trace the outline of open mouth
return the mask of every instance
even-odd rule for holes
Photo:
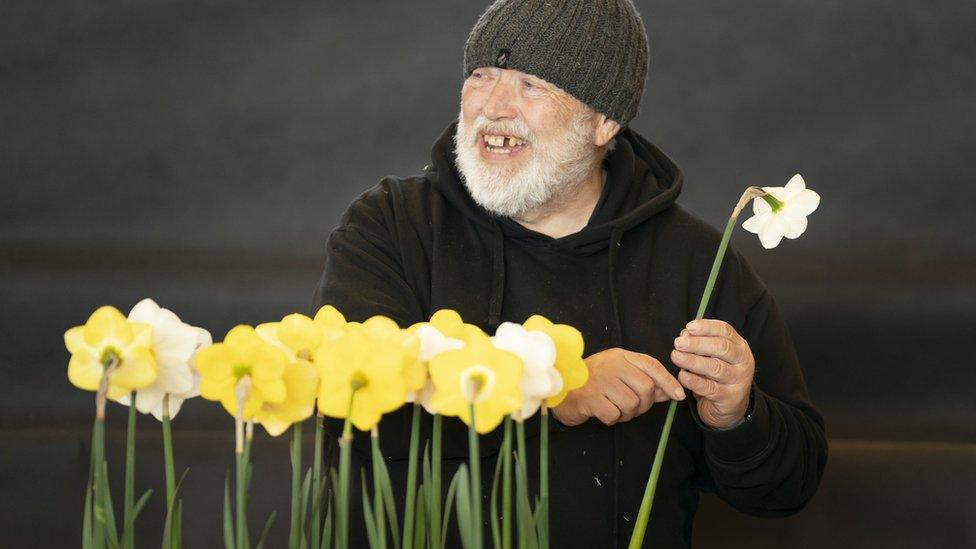
[[[499,134],[481,134],[479,141],[480,149],[484,157],[494,160],[505,160],[517,156],[523,150],[529,146],[528,142],[518,137],[509,135]]]

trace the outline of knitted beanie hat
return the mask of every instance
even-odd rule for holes
[[[464,51],[464,75],[466,79],[475,68],[490,66],[517,70],[537,76],[561,88],[592,108],[625,127],[638,112],[648,68],[648,47],[645,27],[631,0],[497,0],[483,13],[469,34]]]

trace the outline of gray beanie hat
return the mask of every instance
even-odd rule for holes
[[[464,49],[464,78],[476,68],[490,66],[517,70],[537,76],[561,88],[592,108],[624,126],[637,114],[648,70],[648,50],[646,30],[631,0],[496,0],[481,16],[470,33]]]

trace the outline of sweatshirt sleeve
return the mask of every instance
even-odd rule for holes
[[[752,389],[754,401],[752,414],[736,427],[725,430],[712,429],[701,422],[694,402],[689,400],[694,418],[703,431],[705,463],[719,497],[740,511],[757,516],[782,516],[799,512],[813,496],[819,484],[827,458],[827,446],[824,421],[810,400],[790,334],[773,297],[763,288],[758,300],[748,310],[740,333],[747,341],[755,358],[756,368]]]
[[[350,206],[339,225],[329,237],[326,248],[324,269],[313,298],[313,313],[324,305],[333,305],[351,321],[363,321],[374,315],[385,315],[403,327],[425,319],[420,300],[408,282],[395,241],[390,231],[382,204],[377,204],[376,192],[372,191],[361,197]]]

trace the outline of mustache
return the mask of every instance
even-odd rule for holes
[[[523,120],[517,119],[501,121],[492,121],[483,115],[479,115],[470,125],[471,136],[476,137],[483,134],[506,135],[515,137],[527,141],[534,141],[534,135]]]

